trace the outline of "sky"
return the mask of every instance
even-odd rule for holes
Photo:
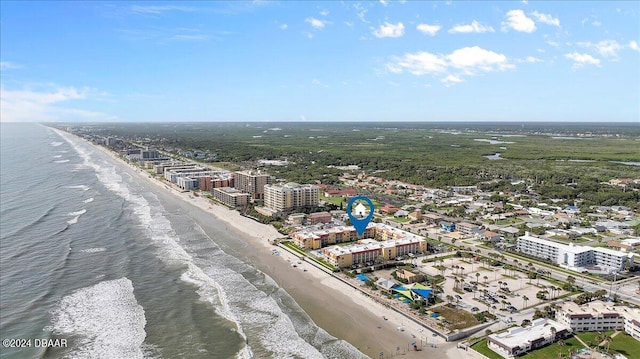
[[[109,2],[4,1],[0,1],[0,120],[4,122],[70,122],[317,121],[473,121],[640,122],[640,2],[636,1],[552,1],[357,1]]]

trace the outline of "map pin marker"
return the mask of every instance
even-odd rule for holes
[[[356,231],[359,236],[362,236],[367,226],[373,218],[374,212],[374,205],[372,201],[367,197],[363,196],[357,196],[353,197],[348,201],[346,209],[347,214]],[[366,201],[370,208],[368,216],[363,218],[357,216],[352,213],[352,206],[357,200],[361,200]],[[356,211],[360,210],[361,215],[364,216],[364,211],[362,210],[364,206],[361,204],[358,206],[356,206]]]

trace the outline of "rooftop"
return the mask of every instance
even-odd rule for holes
[[[557,333],[563,330],[571,331],[571,329],[553,320],[544,318],[540,318],[532,321],[532,325],[528,327],[514,327],[502,333],[492,334],[489,337],[511,348],[518,346],[521,347],[529,346],[527,344],[539,338],[550,337],[552,334],[551,328],[555,328]]]

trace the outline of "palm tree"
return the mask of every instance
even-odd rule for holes
[[[488,276],[485,275],[483,278],[484,279],[484,283],[486,284],[488,279]]]
[[[476,274],[475,273],[477,279],[476,284],[478,284],[479,279],[480,275],[479,271],[478,273],[477,271]]]
[[[523,310],[526,307],[527,303],[529,300],[529,298],[525,295],[526,296],[522,296],[522,298],[524,303]]]
[[[455,278],[455,283],[454,288],[457,289],[458,289],[459,283],[460,285],[460,280],[457,278]]]

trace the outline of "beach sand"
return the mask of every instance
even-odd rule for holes
[[[269,240],[284,237],[271,226],[259,223],[242,216],[236,211],[214,203],[206,198],[182,192],[166,183],[149,177],[148,173],[124,161],[114,153],[101,146],[93,146],[109,155],[121,164],[130,168],[163,191],[172,193],[176,198],[189,203],[199,210],[228,224],[230,229],[238,233],[246,243],[241,246],[242,253],[259,269],[271,277],[286,291],[291,295],[319,327],[336,337],[347,341],[372,358],[387,358],[398,355],[409,358],[478,358],[471,353],[457,349],[455,343],[446,343],[442,337],[434,337],[430,331],[411,321],[400,314],[377,303],[360,292],[312,265],[305,263],[295,269],[290,263],[299,260],[296,256],[269,243]],[[410,347],[411,342],[416,342],[423,351],[413,352]],[[272,250],[278,248],[279,256],[273,255]],[[308,270],[303,272],[302,267]],[[432,342],[436,347],[431,347]]]

